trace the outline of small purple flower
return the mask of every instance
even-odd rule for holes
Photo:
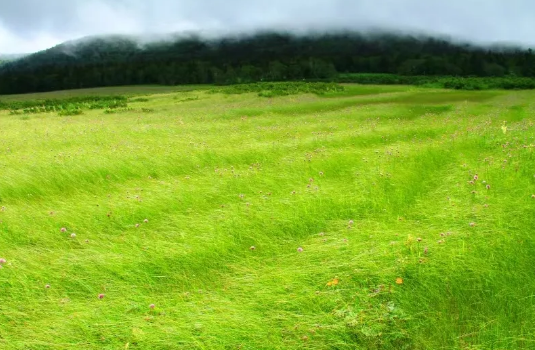
[[[302,247],[298,247],[297,250],[299,252],[303,252],[303,248]]]
[[[349,220],[348,224],[351,225],[355,224],[354,223],[354,221],[353,220]]]
[[[476,224],[475,222],[471,222],[469,225],[471,226],[469,227],[473,227],[477,225]]]
[[[59,230],[62,232],[66,232],[68,230],[64,227],[63,227]]]
[[[0,258],[0,265],[5,264],[7,261],[5,258]]]
[[[98,295],[99,300],[100,299],[103,299],[105,296],[105,294],[102,294],[102,293]]]
[[[155,309],[155,304],[150,304],[149,307],[151,310]]]

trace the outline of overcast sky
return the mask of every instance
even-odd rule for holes
[[[0,0],[0,53],[21,53],[32,52],[51,47],[64,41],[97,34],[143,34],[188,31],[203,31],[207,33],[232,32],[245,32],[257,29],[321,30],[326,29],[365,29],[373,27],[407,31],[418,31],[429,34],[443,34],[480,43],[511,42],[528,45],[535,44],[535,0],[266,0]]]

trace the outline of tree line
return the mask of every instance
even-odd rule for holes
[[[95,37],[62,44],[50,49],[0,65],[0,94],[7,94],[119,85],[156,84],[172,85],[181,84],[231,84],[264,81],[315,80],[336,80],[340,74],[357,73],[386,73],[404,76],[515,77],[535,77],[535,55],[532,50],[513,47],[500,47],[488,48],[453,42],[440,38],[379,33],[366,35],[353,32],[342,32],[299,36],[286,33],[265,32],[243,37],[228,37],[208,40],[194,35],[142,43],[137,38],[126,36]]]

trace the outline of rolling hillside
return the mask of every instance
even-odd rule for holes
[[[469,45],[450,42],[441,38],[403,36],[384,33],[366,34],[351,32],[299,36],[283,33],[259,33],[254,35],[207,40],[197,36],[169,36],[164,39],[149,41],[130,36],[91,37],[62,44],[4,65],[0,69],[0,94],[20,93],[119,85],[152,84],[174,85],[179,84],[228,84],[261,81],[310,80],[330,80],[342,73],[392,73],[404,75],[495,76],[506,76],[535,77],[535,56],[531,50],[512,48],[482,48]]]

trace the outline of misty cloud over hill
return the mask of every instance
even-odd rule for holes
[[[302,33],[310,30],[323,31],[336,29],[365,30],[378,28],[405,33],[423,33],[431,35],[441,34],[478,43],[511,42],[528,46],[534,44],[535,20],[534,22],[535,3],[529,0],[504,1],[500,0],[461,0],[439,1],[417,0],[283,0],[257,1],[233,0],[224,1],[212,0],[181,1],[173,0],[90,0],[20,0],[15,1],[1,1],[0,6],[0,53],[31,52],[51,47],[65,41],[92,35],[105,34],[142,34],[146,36],[157,33],[197,31],[207,35],[237,33],[247,33],[258,30],[289,30]]]
[[[230,84],[263,81],[314,80],[336,81],[342,73],[384,73],[408,76],[428,76],[535,77],[535,56],[531,50],[512,48],[501,48],[491,51],[487,48],[457,43],[433,37],[400,35],[382,32],[373,34],[341,31],[310,35],[298,35],[280,32],[262,32],[252,35],[206,38],[193,35],[165,36],[156,41],[140,40],[136,37],[127,35],[91,37],[65,43],[21,59],[3,64],[0,68],[0,94],[20,93],[105,86],[151,84],[175,85],[180,84]]]

